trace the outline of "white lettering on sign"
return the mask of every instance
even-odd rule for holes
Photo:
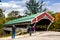
[[[44,15],[42,19],[47,19],[49,18],[45,15],[45,17]]]

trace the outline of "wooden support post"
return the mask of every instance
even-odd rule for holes
[[[36,24],[36,22],[33,26],[34,30],[34,34],[36,31],[36,27],[35,29]]]
[[[53,22],[52,22],[48,25],[47,30],[47,32],[49,28]]]

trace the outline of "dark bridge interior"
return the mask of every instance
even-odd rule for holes
[[[38,23],[37,21],[37,25],[46,25],[50,24],[51,21],[48,19],[44,19],[40,20]]]
[[[36,30],[39,31],[46,31],[48,26],[49,25],[51,21],[48,19],[43,19],[39,21],[36,23]]]

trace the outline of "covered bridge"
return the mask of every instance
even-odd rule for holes
[[[11,27],[15,26],[17,29],[22,28],[26,28],[27,26],[27,29],[29,25],[32,25],[32,27],[38,25],[48,24],[47,31],[52,23],[53,23],[54,19],[50,14],[46,12],[41,12],[43,13],[39,13],[32,15],[21,18],[9,21],[4,24],[5,28],[4,26],[4,30],[7,30],[12,31]]]

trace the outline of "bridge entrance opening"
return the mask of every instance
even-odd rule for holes
[[[51,21],[48,19],[43,19],[39,21],[36,23],[36,31],[46,31],[48,26],[49,25]]]

